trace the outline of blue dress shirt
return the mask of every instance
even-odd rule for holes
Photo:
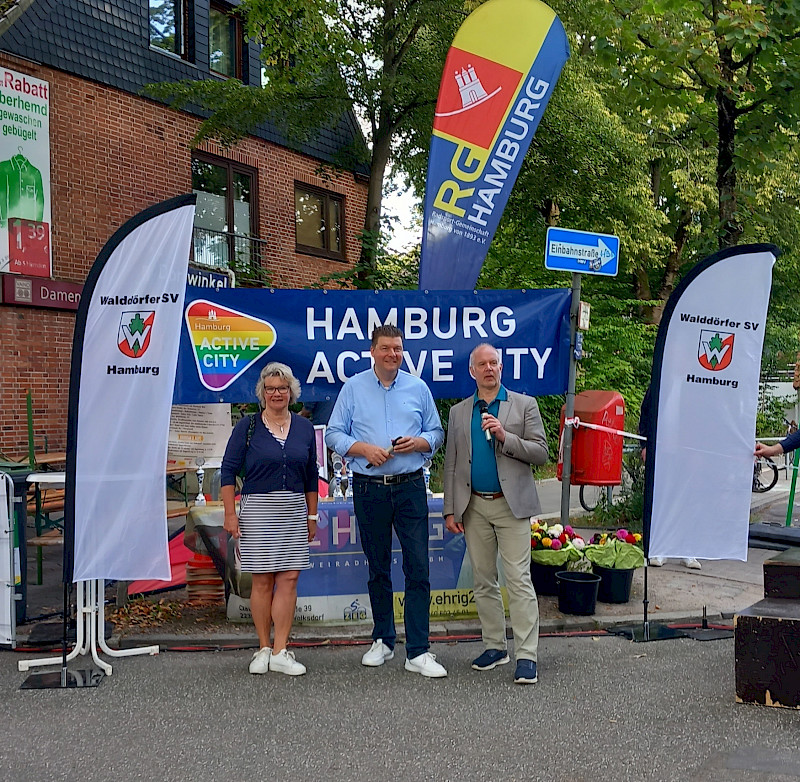
[[[357,440],[388,449],[392,440],[398,437],[423,437],[430,445],[430,453],[396,454],[381,466],[367,468],[367,459],[361,456],[352,457],[352,472],[368,475],[389,475],[411,473],[421,469],[425,461],[433,455],[443,442],[444,434],[432,395],[424,381],[400,369],[389,389],[384,387],[372,368],[350,378],[344,385],[339,395],[328,423],[326,445],[343,457]]]

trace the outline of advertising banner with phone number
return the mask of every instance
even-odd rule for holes
[[[352,502],[341,500],[320,501],[317,537],[310,547],[311,568],[302,572],[299,578],[295,622],[301,624],[372,623],[372,618],[367,588],[368,564],[362,549]],[[432,619],[475,618],[477,614],[472,587],[472,570],[462,535],[454,535],[445,529],[442,514],[443,500],[439,497],[429,497],[429,561],[431,588],[430,615]],[[250,592],[250,574],[236,571],[233,538],[229,542],[228,565],[229,595],[226,614],[231,621],[251,621],[249,600]],[[398,540],[393,535],[392,556],[392,580],[395,590],[403,590],[402,557]],[[206,507],[198,516],[202,516],[204,524],[222,524],[221,508]],[[394,591],[394,609],[396,622],[403,622],[404,592]],[[505,586],[502,590],[505,602]]]

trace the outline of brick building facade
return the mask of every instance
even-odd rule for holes
[[[360,139],[352,116],[297,153],[284,146],[273,128],[261,127],[231,150],[207,142],[197,149],[190,148],[200,120],[197,116],[175,110],[141,96],[141,86],[150,81],[216,77],[208,72],[209,42],[203,38],[203,19],[208,19],[209,1],[178,3],[192,22],[193,42],[181,60],[157,50],[147,38],[147,2],[106,3],[41,0],[28,8],[5,31],[0,24],[0,66],[50,83],[50,144],[52,279],[82,284],[100,249],[119,226],[147,206],[193,189],[193,162],[200,160],[217,172],[227,169],[247,172],[250,230],[241,232],[243,241],[258,241],[258,260],[273,287],[300,288],[317,283],[321,276],[344,270],[357,260],[360,250],[358,238],[366,206],[367,170],[342,172],[321,178],[320,163],[331,163],[337,150]],[[0,303],[0,452],[19,457],[27,451],[26,391],[32,392],[36,447],[59,451],[65,448],[69,369],[74,311],[24,306]],[[298,194],[307,190],[337,204],[341,231],[335,253],[308,249],[298,236],[296,209]],[[241,54],[242,80],[252,82],[260,74],[257,47],[244,41]],[[100,15],[109,5],[129,15]],[[15,143],[0,136],[0,145]],[[130,27],[131,14],[140,26]]]

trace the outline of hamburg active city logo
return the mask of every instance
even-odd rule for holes
[[[155,316],[155,311],[147,311],[138,310],[134,311],[124,311],[121,315],[118,334],[118,348],[126,356],[132,358],[139,358],[146,352],[150,344],[151,334]]]
[[[713,330],[701,330],[698,351],[698,359],[700,364],[705,370],[718,371],[726,369],[732,362],[734,340],[735,334]]]

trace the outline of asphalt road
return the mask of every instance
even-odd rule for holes
[[[15,782],[74,781],[290,780],[533,780],[567,782],[599,782],[623,780],[703,780],[727,782],[800,779],[800,711],[734,703],[734,642],[678,640],[636,644],[614,637],[554,637],[541,639],[538,684],[525,687],[512,685],[513,664],[483,673],[470,670],[469,661],[481,651],[478,643],[436,643],[432,649],[451,672],[447,679],[429,680],[403,671],[401,654],[382,668],[365,669],[358,663],[364,647],[345,646],[297,650],[310,673],[298,679],[271,673],[257,678],[246,673],[249,652],[170,653],[115,661],[114,674],[95,689],[19,691],[26,674],[16,673],[17,652],[0,651],[0,720],[4,726],[0,757],[4,778]]]

